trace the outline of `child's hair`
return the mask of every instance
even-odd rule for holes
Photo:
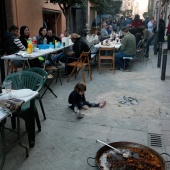
[[[84,83],[80,83],[76,84],[76,86],[74,87],[74,91],[75,90],[78,92],[82,91],[86,91],[86,84]]]

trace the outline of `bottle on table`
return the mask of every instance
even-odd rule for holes
[[[33,52],[33,48],[32,39],[30,38],[28,38],[27,45],[28,43],[27,51],[29,54]]]
[[[57,48],[58,47],[58,43],[56,39],[55,41],[55,48]]]
[[[58,41],[57,48],[61,48],[61,43],[59,42]]]
[[[47,39],[48,38],[44,37],[43,42],[43,44],[47,44]]]
[[[33,48],[37,48],[37,40],[35,35],[34,35],[32,40]]]

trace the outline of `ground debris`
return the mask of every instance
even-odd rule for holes
[[[123,96],[119,96],[117,99],[118,102],[122,104],[131,105],[138,105],[139,103],[137,99],[130,97]]]

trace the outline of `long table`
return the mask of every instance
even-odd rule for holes
[[[58,51],[63,50],[63,49],[71,46],[74,44],[71,44],[66,46],[62,46],[59,48],[54,48],[56,49],[50,48],[43,50],[39,50],[36,52],[30,53],[32,54],[27,54],[23,57],[24,56],[14,54],[1,57],[1,59],[8,60],[31,60],[39,57],[40,56],[44,56],[49,54],[54,53]]]
[[[34,53],[24,55],[24,57],[20,55],[12,54],[13,55],[8,55],[1,57],[1,59],[6,60],[19,60],[26,61],[29,67],[29,63],[28,60],[31,60],[37,58],[41,56],[43,56],[55,53],[59,51],[64,49],[65,48],[69,47],[73,45],[73,43],[70,44],[65,46],[62,46],[59,48],[52,49],[52,48],[47,49],[43,50],[39,50],[36,52],[32,52]]]
[[[2,161],[0,165],[0,170],[2,170],[3,167],[6,159],[6,149],[5,132],[5,125],[6,119],[11,113],[4,111],[1,107],[0,112],[0,124],[2,143]],[[25,103],[26,103],[34,99],[38,94],[38,92],[36,91],[31,91],[31,94],[27,96],[22,97],[21,95],[21,97],[17,96],[17,99],[20,99],[25,101]],[[28,148],[22,145],[20,141],[20,120],[18,123],[17,131],[19,144],[25,148],[26,150],[26,156],[28,156]],[[13,95],[15,96],[15,93],[17,93],[17,95],[20,90],[12,90]],[[5,94],[0,96],[0,100],[1,100],[5,99],[5,95],[7,95],[9,94]],[[31,103],[30,106],[31,107],[32,107]],[[35,122],[35,117],[34,120]]]

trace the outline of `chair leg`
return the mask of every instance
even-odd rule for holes
[[[81,68],[80,67],[76,73],[74,78],[76,78]]]
[[[92,72],[91,71],[90,64],[88,64],[88,76],[90,76],[90,80],[92,81]]]
[[[98,69],[100,75],[100,69],[101,61],[102,60],[98,59]]]
[[[76,68],[75,66],[72,70],[72,71],[67,80],[68,83],[71,77],[72,77],[74,72]]]
[[[38,98],[40,105],[44,118],[45,120],[46,118],[46,117],[43,105],[41,99],[40,95],[38,95]]]
[[[84,68],[80,68],[82,69],[82,74],[83,82],[86,83],[85,81]]]
[[[60,72],[59,67],[57,73],[56,84],[59,78],[59,80],[61,85],[62,85],[61,77],[60,76]]]
[[[38,131],[41,131],[41,125],[38,112],[36,109],[35,114],[35,118],[38,129]],[[46,119],[46,118],[45,117],[45,119]]]
[[[47,90],[48,89],[57,99],[57,96],[49,86],[50,86],[53,80],[53,78],[47,86],[46,82],[44,85],[46,88],[41,97],[41,99],[42,99]]]

